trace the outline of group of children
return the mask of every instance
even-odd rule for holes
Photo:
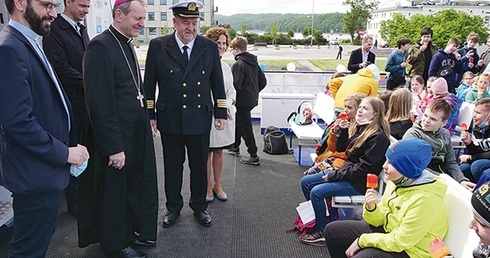
[[[387,174],[391,164],[400,173],[395,177],[385,176],[395,184],[395,189],[428,183],[436,183],[437,179],[426,174],[447,173],[469,191],[473,191],[475,184],[487,168],[490,168],[490,130],[487,134],[490,117],[490,98],[477,99],[473,119],[473,127],[461,132],[461,140],[467,146],[468,154],[461,155],[459,165],[452,144],[450,131],[444,128],[449,124],[454,126],[458,116],[453,114],[456,107],[459,111],[462,100],[455,95],[448,92],[446,81],[442,78],[430,80],[426,88],[422,77],[414,77],[411,82],[412,92],[406,88],[398,88],[387,97],[385,102],[378,97],[364,97],[358,94],[351,95],[345,98],[343,111],[329,127],[323,145],[318,148],[318,155],[313,166],[305,172],[306,176],[301,179],[301,188],[306,199],[311,200],[315,213],[316,229],[301,239],[304,244],[329,242],[329,233],[323,233],[327,224],[327,199],[334,196],[356,195],[370,193],[366,186],[366,174],[371,173],[378,174],[383,169]],[[423,165],[423,173],[417,173],[417,177],[400,172],[405,168],[390,163],[388,156],[390,142],[398,141],[403,142],[411,138],[418,138],[430,147],[430,154],[427,165]],[[490,74],[481,74],[477,85],[487,86],[490,81]],[[403,166],[411,166],[416,163],[406,161]],[[421,152],[411,158],[420,158]],[[425,179],[416,180],[423,174]],[[340,246],[334,240],[333,246]],[[361,244],[361,240],[357,239],[357,245]],[[339,230],[330,231],[331,235]],[[428,246],[423,252],[429,252]],[[408,152],[402,155],[409,157]],[[336,249],[331,248],[335,254]]]
[[[333,79],[327,87],[334,98],[337,118],[327,129],[324,137],[317,148],[317,157],[312,167],[305,171],[305,175],[301,180],[301,189],[306,199],[311,200],[315,215],[316,228],[300,240],[304,243],[317,245],[325,242],[332,257],[353,256],[362,252],[362,257],[430,257],[429,242],[436,237],[444,238],[448,228],[444,205],[446,187],[436,175],[446,173],[468,190],[473,191],[477,187],[490,180],[490,94],[488,90],[490,83],[490,73],[482,72],[479,76],[475,76],[486,64],[476,56],[475,44],[479,39],[478,35],[469,34],[467,47],[457,51],[458,39],[450,39],[446,47],[434,54],[426,77],[411,74],[410,89],[396,86],[402,83],[406,67],[398,63],[409,62],[407,54],[410,45],[408,39],[400,38],[397,51],[392,52],[393,62],[388,61],[387,68],[390,72],[389,83],[390,89],[375,96],[378,88],[367,83],[354,87],[355,83],[345,83],[354,80],[358,84],[367,80],[361,73]],[[366,201],[363,211],[363,220],[355,222],[349,221],[328,222],[327,214],[329,199],[334,196],[357,195],[365,195]],[[467,154],[459,155],[459,164],[453,148],[451,137],[455,132],[460,109],[464,102],[475,104],[472,123],[460,133],[461,141],[467,146]],[[483,243],[490,242],[490,230],[486,231],[490,224],[490,199],[486,200],[488,212],[476,210],[471,226],[481,238]],[[387,189],[379,201],[375,191],[366,187],[367,173],[379,174],[382,170],[386,176]],[[442,64],[454,56],[456,59],[450,69]],[[481,198],[471,204],[479,206]],[[456,87],[456,80],[461,81],[461,85]],[[480,188],[479,195],[486,194]]]

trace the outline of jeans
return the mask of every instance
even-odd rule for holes
[[[322,178],[323,177],[323,173],[314,174],[305,176],[301,179],[301,187],[304,195],[307,200],[311,200],[314,211],[315,212],[316,228],[319,231],[323,231],[327,223],[327,206],[325,200],[326,197],[339,196],[344,196],[359,195],[359,193],[351,184],[346,181],[325,182]]]
[[[471,163],[464,163],[460,164],[460,168],[464,175],[470,179],[474,179],[470,181],[477,182],[479,180],[484,170],[490,168],[490,159],[478,159],[480,160],[476,160]]]

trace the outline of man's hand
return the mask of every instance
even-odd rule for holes
[[[77,145],[76,147],[70,147],[69,150],[69,155],[67,161],[67,163],[78,167],[78,166],[82,165],[82,163],[90,157],[88,152],[85,146],[81,145]]]
[[[121,170],[124,167],[125,163],[125,155],[123,150],[122,152],[114,154],[109,156],[109,159],[108,166],[112,166],[115,169]]]
[[[218,130],[219,131],[224,129],[226,123],[226,119],[217,118],[216,120],[215,118],[215,126],[216,130]]]
[[[472,191],[473,191],[474,188],[476,184],[468,181],[462,181],[459,183],[467,189],[467,190]]]
[[[356,255],[361,249],[358,244],[358,238],[353,241],[353,242],[345,252],[346,257],[350,258]]]
[[[150,122],[151,127],[152,131],[152,136],[155,137],[157,133],[158,129],[157,128],[157,121],[155,119],[151,119]]]
[[[471,155],[460,155],[460,163],[468,163],[471,158]]]

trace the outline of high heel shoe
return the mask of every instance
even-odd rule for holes
[[[213,194],[217,199],[221,201],[225,201],[227,200],[227,196],[226,193],[223,192],[222,194],[217,194],[217,193],[214,189],[213,187]]]
[[[206,202],[212,202],[214,199],[213,195],[209,196],[206,196]]]

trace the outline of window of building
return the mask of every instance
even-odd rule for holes
[[[204,12],[200,12],[200,17],[201,15],[200,20],[203,21],[204,21]]]
[[[203,4],[204,4],[204,0],[197,0],[200,2]]]
[[[148,12],[148,20],[150,21],[154,21],[155,19],[155,13],[153,12]]]
[[[154,0],[148,0],[148,5],[154,5]]]
[[[140,28],[139,31],[140,36],[141,35],[144,35],[145,32],[144,28]]]
[[[149,35],[157,35],[157,28],[155,27],[149,27]]]
[[[161,21],[167,21],[167,12],[161,12]]]
[[[178,3],[180,1],[178,0],[172,0],[172,3],[173,5]]]
[[[168,1],[164,0],[160,0],[160,5],[166,5],[167,3],[166,2]]]

